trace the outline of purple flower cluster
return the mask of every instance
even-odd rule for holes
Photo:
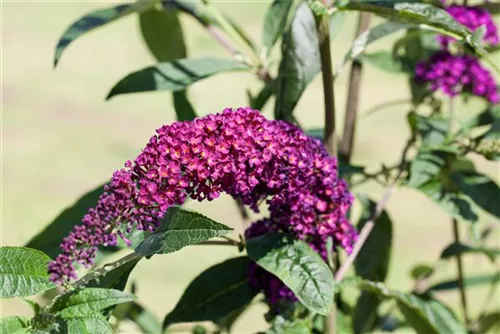
[[[493,46],[498,44],[500,42],[497,29],[491,14],[486,10],[479,7],[471,7],[459,5],[452,5],[446,8],[446,11],[457,21],[474,32],[479,28],[484,25],[486,29],[483,41]],[[443,47],[447,48],[450,43],[455,39],[448,36],[439,36],[438,38]]]
[[[478,59],[470,55],[453,55],[447,51],[439,51],[431,56],[429,60],[418,63],[415,70],[415,80],[419,83],[430,83],[430,87],[432,91],[440,90],[449,96],[455,96],[463,92],[467,92],[475,95],[483,97],[492,103],[500,103],[500,98],[494,78],[488,70],[480,64]]]
[[[127,236],[133,229],[154,231],[170,206],[182,204],[188,196],[199,201],[216,199],[222,191],[240,200],[257,212],[259,203],[266,201],[270,215],[268,222],[281,230],[309,242],[322,254],[326,254],[325,245],[327,236],[332,236],[335,243],[350,252],[357,233],[345,217],[353,199],[347,188],[346,183],[338,178],[336,159],[328,155],[320,141],[309,137],[296,127],[283,121],[266,120],[257,110],[241,108],[237,110],[227,109],[221,113],[187,122],[178,122],[160,128],[136,159],[125,164],[125,168],[115,172],[96,206],[84,216],[82,225],[76,227],[63,241],[61,247],[62,253],[48,266],[52,281],[59,283],[76,278],[75,262],[88,266],[92,265],[98,245],[115,245],[119,237],[129,244]]]

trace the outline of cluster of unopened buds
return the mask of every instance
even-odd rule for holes
[[[161,127],[134,161],[128,161],[123,169],[116,171],[96,205],[83,218],[82,225],[77,226],[61,243],[61,254],[48,266],[52,281],[62,283],[76,278],[75,262],[89,267],[95,258],[98,246],[115,246],[119,238],[130,244],[127,236],[134,230],[154,231],[170,206],[183,204],[187,196],[199,201],[216,199],[220,193],[225,193],[241,201],[256,212],[260,203],[266,203],[269,214],[267,219],[252,224],[246,233],[247,237],[257,236],[268,231],[278,231],[307,242],[326,259],[326,244],[329,237],[333,238],[334,245],[342,247],[349,253],[357,237],[356,231],[345,217],[353,201],[345,182],[338,177],[336,159],[327,153],[320,141],[307,136],[295,126],[283,121],[267,120],[259,111],[245,108],[235,110],[227,109],[220,113],[185,122],[178,122]],[[293,294],[276,277],[255,266],[250,267],[251,281],[256,288],[262,289],[270,302],[275,302],[281,299],[294,299]]]
[[[500,102],[500,97],[494,77],[486,67],[484,67],[476,57],[470,55],[454,54],[449,51],[449,47],[456,40],[448,36],[437,36],[442,50],[437,52],[428,59],[417,64],[415,71],[415,79],[418,83],[429,84],[432,91],[440,91],[451,97],[464,93],[467,93],[481,97],[494,104]],[[486,10],[480,7],[457,5],[454,4],[446,7],[447,12],[457,21],[473,32],[484,26],[483,43],[493,46],[498,45],[500,42],[497,28],[491,14]]]

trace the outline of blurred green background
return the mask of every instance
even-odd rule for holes
[[[71,205],[80,195],[102,183],[128,159],[135,157],[157,127],[175,120],[169,92],[122,95],[105,103],[104,98],[111,87],[126,74],[154,63],[140,36],[137,16],[132,15],[85,35],[69,47],[62,57],[56,71],[51,67],[55,44],[67,26],[82,15],[94,9],[111,6],[111,2],[2,2],[2,154],[1,237],[2,245],[23,245],[67,206]],[[407,189],[399,189],[389,202],[388,209],[395,223],[393,253],[388,283],[391,287],[403,290],[412,289],[409,270],[417,262],[434,263],[453,236],[450,218],[423,195]],[[216,246],[205,247],[195,246],[167,256],[158,256],[140,263],[132,275],[137,284],[139,300],[161,318],[174,306],[187,284],[200,272],[212,264],[237,254],[236,250]],[[407,106],[392,107],[360,119],[353,163],[369,165],[371,170],[379,169],[381,161],[390,164],[397,161],[408,133],[406,122]],[[261,85],[252,74],[220,74],[196,84],[190,90],[190,97],[199,115],[218,112],[224,108],[248,105],[245,89],[251,87],[255,93]],[[391,75],[367,67],[363,77],[360,114],[379,103],[409,97],[405,76]],[[259,43],[264,12],[271,1],[215,1],[216,5],[233,18]],[[194,20],[183,15],[182,20],[190,56],[212,56],[229,57]],[[321,80],[319,75],[306,91],[296,110],[297,117],[306,128],[320,127],[323,121]],[[229,198],[223,197],[215,202],[201,204],[189,202],[188,206],[240,231],[243,227],[236,206]],[[332,44],[334,66],[343,57],[354,37],[355,14],[350,14]],[[237,323],[235,333],[249,333],[265,328],[264,307],[254,306]],[[340,115],[339,126],[343,123],[348,70],[335,82],[337,107]],[[466,256],[467,274],[491,273],[493,267],[483,257]],[[31,313],[27,304],[14,300],[2,301],[1,316]],[[473,315],[477,314],[488,291],[486,287],[472,289],[468,291]],[[478,168],[498,180],[499,165],[474,156]],[[478,100],[471,100],[468,105],[460,105],[459,116],[466,117],[481,110],[484,105]],[[452,279],[456,271],[454,261],[449,261],[437,274],[437,278]],[[374,184],[355,190],[380,197],[382,189]],[[458,309],[458,293],[451,291],[439,295]],[[391,37],[372,45],[369,51],[391,46]],[[480,225],[499,224],[493,217],[481,213]],[[272,118],[272,100],[263,112]],[[499,246],[499,233],[495,232],[492,242]],[[462,223],[463,235],[469,235],[468,225]]]

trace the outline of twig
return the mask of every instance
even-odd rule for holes
[[[458,282],[460,294],[462,311],[463,313],[464,320],[466,327],[469,326],[470,321],[468,315],[468,306],[464,281],[464,271],[462,259],[460,252],[456,256],[457,265],[458,269]],[[458,221],[456,219],[452,219],[453,225],[454,242],[458,244],[460,243],[460,237],[458,225]]]
[[[330,155],[337,156],[336,138],[335,127],[336,127],[335,106],[335,98],[333,82],[333,73],[331,56],[330,43],[329,20],[328,16],[323,16],[321,17],[316,17],[316,23],[318,35],[319,47],[321,62],[321,67],[323,87],[324,105],[325,128],[323,141],[326,148]]]
[[[345,118],[343,135],[340,147],[340,153],[348,163],[352,155],[352,151],[354,140],[358,108],[359,106],[360,88],[362,69],[362,63],[355,59],[352,64],[350,75]],[[356,32],[356,37],[358,36],[368,29],[370,22],[370,13],[363,12],[359,14],[357,31]]]

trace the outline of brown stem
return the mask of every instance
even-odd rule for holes
[[[321,67],[323,87],[324,103],[325,128],[323,141],[326,148],[330,155],[337,156],[336,138],[335,127],[336,123],[335,116],[335,98],[333,82],[333,75],[330,43],[329,20],[327,15],[322,17],[317,17],[316,22],[318,34],[319,47],[321,62]]]
[[[355,132],[357,116],[359,105],[360,91],[360,87],[362,71],[362,63],[357,60],[354,60],[351,68],[348,88],[348,92],[344,125],[343,137],[340,146],[340,153],[344,158],[346,162],[350,161],[352,154]],[[368,29],[370,22],[370,13],[363,12],[359,14],[357,31],[356,32],[356,37]]]
[[[468,310],[468,305],[466,296],[466,292],[464,282],[464,271],[462,259],[461,254],[456,254],[456,258],[458,270],[458,283],[460,292],[461,304],[465,325],[468,326],[470,322],[469,323]],[[458,223],[457,219],[453,219],[453,229],[454,239],[455,243],[460,244],[460,237]]]

